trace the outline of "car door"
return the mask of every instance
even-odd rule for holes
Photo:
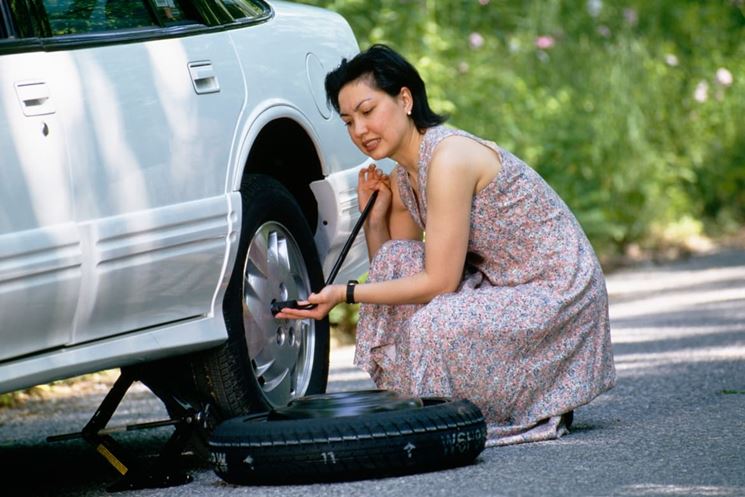
[[[45,43],[53,56],[63,50],[70,61],[72,70],[58,74],[57,85],[64,93],[65,118],[76,218],[87,257],[73,344],[207,316],[212,311],[214,297],[225,263],[229,222],[226,177],[235,128],[245,97],[243,77],[226,33],[206,28],[190,9],[181,9],[188,2],[133,0],[43,0],[50,35]]]
[[[71,184],[64,138],[58,111],[59,97],[51,83],[47,56],[36,43],[17,39],[10,31],[10,22],[4,22],[0,33],[0,183],[0,361],[64,345],[70,340],[82,276],[82,254],[79,234],[74,220]],[[6,9],[0,15],[2,21],[8,21]]]

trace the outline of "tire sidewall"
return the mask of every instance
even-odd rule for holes
[[[395,410],[350,416],[326,417],[274,421],[260,414],[228,420],[217,427],[210,439],[211,461],[218,476],[231,483],[247,484],[307,483],[399,475],[458,466],[472,462],[484,449],[487,431],[483,415],[476,405],[466,400],[431,399],[434,403],[426,402],[424,407]]]

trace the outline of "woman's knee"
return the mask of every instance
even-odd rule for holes
[[[374,256],[370,266],[368,281],[375,281],[404,277],[412,275],[422,271],[424,266],[424,246],[423,242],[415,240],[389,240],[382,245]]]

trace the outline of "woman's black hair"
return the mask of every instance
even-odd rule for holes
[[[327,74],[325,80],[325,87],[328,100],[337,112],[340,112],[338,97],[341,90],[345,85],[362,77],[368,77],[375,87],[394,97],[398,96],[403,87],[407,87],[411,92],[413,99],[413,103],[411,115],[415,125],[419,131],[444,123],[447,117],[436,113],[430,108],[427,98],[425,84],[414,66],[403,57],[388,46],[381,44],[376,44],[349,60],[345,58],[338,67]]]

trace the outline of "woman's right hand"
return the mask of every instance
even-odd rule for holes
[[[359,207],[361,212],[367,204],[373,192],[378,191],[378,196],[368,216],[368,222],[375,224],[387,222],[389,212],[392,200],[390,177],[386,174],[374,164],[370,164],[367,168],[363,168],[359,171],[357,191]]]

